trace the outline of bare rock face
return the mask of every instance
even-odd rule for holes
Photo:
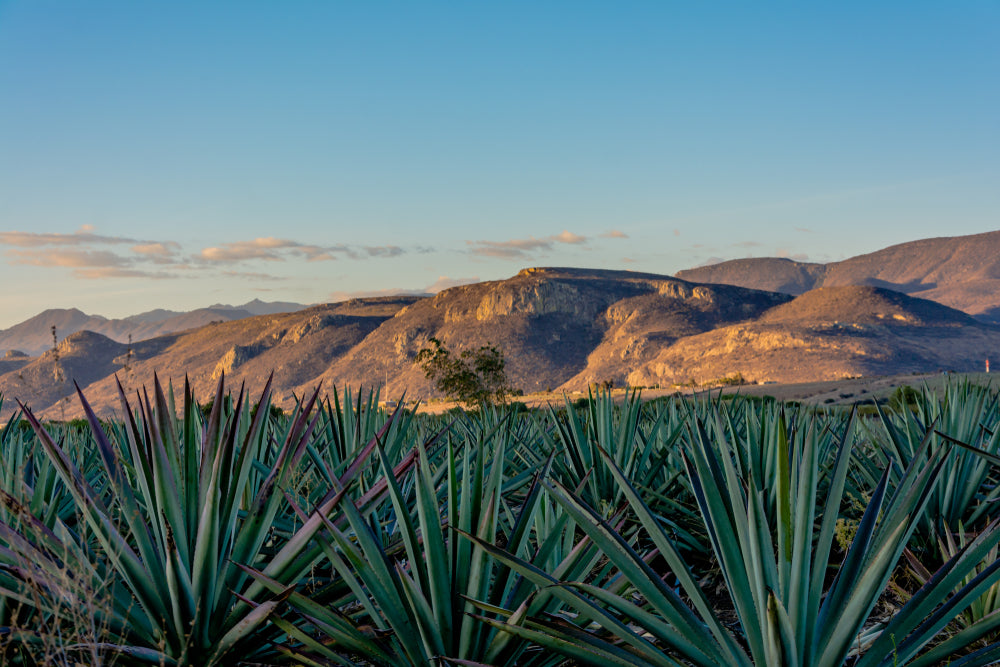
[[[605,299],[584,296],[579,289],[570,284],[563,282],[539,280],[533,280],[526,283],[517,283],[509,285],[501,283],[487,293],[478,306],[475,316],[477,320],[486,321],[515,314],[534,316],[552,314],[566,314],[576,319],[587,320],[593,319],[607,304]]]
[[[216,365],[211,377],[214,380],[223,374],[230,376],[243,365],[260,354],[262,348],[257,345],[234,345],[225,353]]]
[[[429,344],[430,335],[421,327],[415,327],[406,329],[395,334],[392,338],[392,347],[397,358],[401,360],[409,360],[415,357],[418,351]]]
[[[694,285],[687,282],[675,280],[657,281],[651,282],[658,294],[667,298],[689,300],[691,299],[703,301],[709,304],[714,303],[715,296],[711,288],[703,285]]]
[[[337,326],[344,323],[346,318],[328,314],[316,314],[295,326],[284,335],[283,340],[294,345],[311,333],[333,326]]]
[[[868,286],[820,287],[770,309],[754,319],[683,338],[659,350],[644,364],[635,365],[626,379],[633,384],[709,383],[738,373],[749,382],[799,382],[840,379],[846,376],[887,374],[945,369],[976,370],[987,351],[1000,345],[1000,329],[979,323],[965,314],[926,300],[913,298],[893,291]]]

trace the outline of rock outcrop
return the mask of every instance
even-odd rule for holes
[[[640,386],[706,383],[727,378],[761,382],[797,382],[865,375],[981,369],[984,358],[1000,356],[1000,329],[943,305],[874,286],[826,286],[796,296],[723,284],[699,284],[669,276],[636,272],[544,267],[525,270],[508,279],[449,288],[432,297],[407,296],[352,300],[286,313],[212,322],[200,327],[125,345],[93,332],[78,332],[36,358],[9,353],[0,360],[0,394],[23,399],[48,416],[66,418],[79,415],[79,406],[70,397],[73,380],[83,386],[89,401],[103,414],[118,408],[117,380],[130,391],[150,382],[155,371],[165,381],[188,382],[196,397],[208,397],[223,374],[230,386],[261,387],[272,373],[275,401],[285,408],[317,386],[381,388],[390,395],[424,399],[436,394],[414,359],[434,336],[456,353],[491,343],[503,351],[511,384],[524,392],[585,389],[593,383]],[[14,402],[4,401],[3,408],[8,416]]]

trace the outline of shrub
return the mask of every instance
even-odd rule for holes
[[[496,403],[505,403],[512,390],[507,379],[503,354],[499,349],[489,344],[461,352],[458,356],[453,355],[437,338],[431,338],[432,348],[422,348],[416,357],[416,363],[420,364],[426,377],[434,383],[436,389],[448,397],[471,407],[477,408]]]

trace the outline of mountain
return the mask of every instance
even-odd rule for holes
[[[46,407],[45,414],[50,418],[61,418],[78,412],[79,404],[72,396],[73,382],[84,388],[107,376],[109,369],[114,368],[114,361],[126,353],[126,346],[94,332],[79,331],[69,336],[52,349],[18,368],[11,369],[0,378],[4,398],[16,398],[36,408]],[[14,401],[3,401],[4,419],[16,407]],[[0,361],[0,369],[6,369]]]
[[[659,351],[649,363],[630,372],[627,380],[634,385],[682,383],[691,379],[702,383],[739,374],[750,382],[801,382],[838,379],[845,377],[940,371],[944,370],[971,371],[982,369],[983,360],[1000,350],[1000,328],[980,322],[966,314],[937,303],[870,286],[840,286],[815,289],[768,311],[762,317],[686,338]]]
[[[32,356],[36,356],[53,347],[53,338],[52,327],[56,327],[56,335],[61,338],[84,329],[95,330],[103,327],[109,322],[106,318],[88,315],[77,309],[48,309],[21,323],[0,331],[0,350],[16,350]]]
[[[96,333],[86,333],[88,347],[64,341],[57,350],[68,381],[53,390],[49,378],[56,378],[55,356],[51,351],[0,377],[0,390],[9,396],[29,396],[38,410],[66,412],[66,402],[60,402],[73,379],[86,387],[86,394],[97,410],[108,411],[117,406],[116,377],[131,388],[150,381],[154,372],[179,384],[186,375],[198,397],[209,395],[221,373],[233,383],[246,381],[259,388],[273,370],[276,399],[285,406],[320,383],[327,387],[389,385],[389,393],[428,397],[434,391],[414,362],[417,352],[434,336],[457,352],[489,343],[504,350],[511,383],[527,392],[607,380],[623,383],[629,367],[649,361],[661,347],[690,336],[761,315],[792,298],[782,294],[725,286],[702,286],[656,274],[564,268],[526,269],[510,279],[453,287],[430,297],[402,296],[352,300],[283,314],[248,317],[134,342],[130,348]],[[85,340],[80,332],[67,341]]]
[[[146,324],[160,322],[183,314],[182,312],[163,309],[156,309],[123,318],[124,321],[136,323],[142,323]]]
[[[757,289],[766,289],[797,295],[818,287],[846,285],[869,285],[887,288],[913,296],[928,299],[965,312],[985,322],[1000,323],[1000,230],[974,235],[926,239],[900,244],[838,262],[823,264],[801,263],[779,258],[754,258],[735,260],[678,272],[676,277],[695,282],[735,285]]]
[[[418,300],[378,328],[357,347],[330,365],[321,378],[327,384],[369,385],[388,376],[390,394],[406,389],[411,395],[428,396],[432,387],[412,360],[432,336],[444,342],[449,349],[459,351],[490,343],[504,350],[508,374],[514,385],[528,392],[562,387],[578,376],[580,383],[608,379],[624,380],[624,366],[638,362],[660,346],[677,339],[727,323],[757,316],[772,306],[789,300],[788,296],[739,288],[695,285],[666,276],[633,272],[563,268],[529,268],[506,280],[464,285],[441,291],[435,297]]]
[[[70,389],[76,381],[101,416],[118,409],[117,380],[130,392],[150,383],[154,374],[178,387],[186,380],[203,401],[223,375],[234,391],[243,382],[257,392],[273,372],[275,403],[285,408],[320,384],[326,389],[387,386],[388,395],[426,399],[436,394],[414,358],[435,337],[456,354],[491,343],[503,351],[511,384],[525,392],[585,389],[594,382],[634,386],[703,385],[734,376],[757,382],[801,382],[849,377],[948,370],[975,371],[1000,350],[1000,328],[944,304],[874,285],[828,285],[806,290],[797,295],[723,284],[699,283],[664,275],[621,271],[550,267],[526,269],[507,279],[452,287],[429,297],[406,295],[352,300],[313,306],[292,312],[252,315],[246,310],[209,309],[165,317],[153,310],[146,314],[150,326],[184,317],[213,318],[180,330],[125,344],[97,331],[78,331],[35,358],[12,352],[0,357],[0,395],[22,399],[48,418],[77,417],[81,410]],[[836,267],[771,260],[772,279],[804,290],[813,274],[824,281],[846,274]],[[89,321],[98,328],[110,322],[75,311],[49,311],[33,324],[45,332],[42,322],[55,321],[67,328]],[[927,270],[924,283],[902,270],[884,270],[872,279],[896,285],[944,283],[947,276]],[[960,274],[958,247],[948,271]],[[1,417],[9,417],[15,402],[6,400]],[[967,275],[987,276],[979,265]]]
[[[51,350],[25,364],[19,359],[8,363],[21,363],[5,373],[4,359],[0,361],[0,391],[5,397],[21,399],[51,418],[80,416],[79,401],[71,397],[73,381],[84,387],[87,398],[101,414],[108,414],[118,407],[117,379],[129,392],[152,381],[154,373],[180,387],[187,376],[196,397],[209,397],[222,373],[233,387],[244,381],[258,392],[273,371],[276,401],[288,407],[294,402],[294,392],[301,386],[312,388],[331,362],[360,343],[370,333],[404,307],[413,303],[416,297],[384,297],[321,305],[290,313],[249,317],[228,321],[219,321],[197,328],[124,345],[94,332],[77,332],[61,342],[55,351]],[[15,402],[3,402],[3,416],[7,418]],[[57,366],[62,369],[62,380],[58,380]]]
[[[784,258],[745,258],[679,271],[676,276],[682,279],[701,283],[734,285],[795,295],[799,295],[816,287],[826,270],[826,265],[820,264],[799,262]]]
[[[56,326],[56,334],[59,340],[83,330],[99,333],[118,342],[127,343],[130,339],[136,342],[175,332],[204,326],[213,322],[238,320],[256,315],[296,311],[305,307],[300,304],[280,302],[267,303],[255,300],[238,307],[221,305],[184,312],[157,309],[120,319],[110,319],[95,315],[88,315],[77,309],[55,309],[47,310],[21,323],[0,331],[0,350],[17,350],[34,357],[53,348],[52,326]]]
[[[234,306],[223,304],[215,304],[209,307],[214,310],[224,310],[243,311],[253,315],[263,315],[293,312],[307,308],[302,304],[287,302],[265,302],[258,299],[255,299],[242,305]]]

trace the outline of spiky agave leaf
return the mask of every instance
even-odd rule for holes
[[[316,418],[309,417],[319,389],[304,405],[271,464],[260,471],[264,450],[269,446],[268,409],[259,409],[251,420],[242,393],[225,423],[220,417],[225,385],[220,377],[213,412],[204,428],[200,426],[200,412],[186,384],[182,418],[173,413],[173,402],[155,379],[152,399],[145,393],[135,411],[118,385],[125,420],[124,439],[110,440],[82,393],[78,392],[96,441],[114,503],[110,506],[90,485],[64,451],[28,409],[25,414],[100,547],[98,554],[124,583],[121,590],[131,598],[119,603],[132,606],[129,627],[120,629],[120,645],[159,651],[165,660],[194,665],[226,664],[237,656],[267,655],[273,652],[267,642],[278,630],[261,631],[276,606],[270,598],[250,605],[245,599],[252,580],[238,565],[260,563],[262,546],[272,537],[272,521],[284,501],[283,492],[311,437]],[[303,551],[310,540],[302,538],[285,544],[271,560],[289,563]],[[297,583],[300,572],[308,563],[284,569],[286,586]],[[266,408],[270,399],[270,380],[257,403]]]
[[[942,390],[935,391],[925,387],[912,393],[914,404],[889,411],[877,405],[879,419],[869,427],[870,436],[878,445],[867,450],[869,457],[858,457],[860,471],[870,477],[873,467],[882,468],[894,463],[901,468],[915,461],[918,446],[929,436],[931,451],[941,448],[952,448],[950,443],[967,446],[947,458],[938,484],[931,495],[929,511],[920,518],[917,531],[921,548],[934,551],[938,538],[950,527],[961,523],[978,530],[998,516],[1000,481],[996,460],[1000,453],[1000,395],[995,388],[975,385],[965,381],[947,384]]]
[[[562,594],[564,602],[595,621],[606,636],[590,635],[607,650],[627,646],[652,664],[669,664],[652,650],[655,645],[693,664],[840,666],[885,587],[919,516],[925,508],[948,453],[943,448],[930,452],[926,440],[918,451],[922,464],[908,466],[890,493],[887,470],[874,492],[853,542],[832,584],[827,585],[826,572],[850,457],[850,437],[843,435],[820,518],[815,514],[820,474],[816,440],[806,432],[788,435],[788,457],[780,459],[777,473],[786,477],[774,512],[767,511],[765,495],[753,478],[753,468],[737,469],[738,458],[726,444],[711,441],[703,430],[688,449],[688,473],[729,593],[741,623],[739,638],[720,622],[669,536],[609,452],[602,452],[602,459],[647,533],[667,562],[693,609],[648,566],[640,555],[579,496],[552,482],[548,490],[640,594],[643,604],[580,581],[556,580],[510,555],[480,544],[543,589],[576,591]],[[962,555],[951,560],[894,616],[858,665],[906,664],[958,612],[1000,578],[1000,564],[988,568],[956,595],[951,593],[1000,540],[1000,533],[994,524]],[[953,641],[934,654],[936,660],[958,647]],[[561,651],[561,643],[552,641],[544,645]],[[742,640],[749,647],[749,656],[740,649]],[[523,634],[525,630],[508,628],[510,632]]]
[[[503,428],[512,414],[508,412],[484,429],[472,428],[454,442],[447,426],[425,442],[418,441],[411,454],[412,468],[393,468],[395,456],[387,452],[399,447],[376,436],[373,440],[386,493],[383,508],[375,513],[382,518],[382,534],[372,528],[353,491],[341,500],[345,524],[327,521],[325,550],[331,565],[364,608],[363,621],[376,631],[360,637],[343,618],[343,612],[331,600],[325,608],[315,601],[293,596],[290,601],[315,630],[327,636],[327,641],[310,643],[302,655],[316,662],[324,658],[335,662],[354,652],[377,665],[420,665],[463,661],[467,663],[516,664],[526,645],[474,618],[478,600],[507,597],[517,586],[517,575],[508,568],[499,568],[482,549],[456,536],[464,528],[491,542],[502,531],[512,549],[521,549],[529,541],[532,514],[541,497],[536,480],[515,473],[516,485],[508,475],[505,451],[507,431]],[[525,500],[509,519],[505,519],[505,495],[509,493],[516,493]],[[492,646],[497,637],[507,638],[500,646]],[[526,492],[518,488],[521,483],[530,487]]]

